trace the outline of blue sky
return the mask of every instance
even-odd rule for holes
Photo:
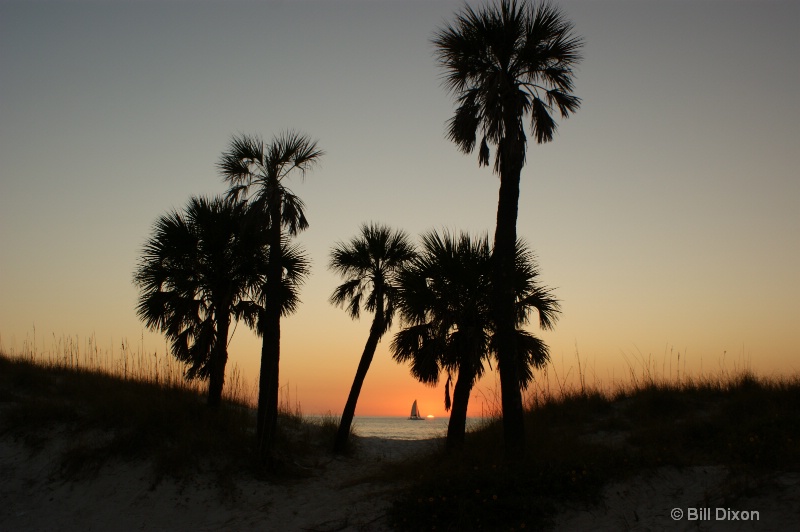
[[[413,1],[189,2],[191,1],[0,1],[0,341],[5,349],[18,347],[36,330],[39,338],[95,335],[101,347],[128,338],[163,350],[163,339],[144,330],[134,311],[137,295],[130,276],[156,216],[185,204],[190,195],[225,192],[214,165],[234,133],[272,135],[289,127],[309,134],[326,152],[320,167],[292,187],[305,200],[311,227],[299,239],[313,259],[313,272],[302,293],[303,308],[285,323],[282,373],[309,412],[341,410],[368,331],[369,321],[353,322],[326,300],[338,281],[325,267],[330,246],[355,235],[361,222],[378,221],[416,234],[433,228],[493,232],[498,178],[446,140],[443,126],[454,110],[433,58],[430,36],[462,7],[461,2]],[[633,359],[683,353],[689,364],[713,369],[737,360],[769,375],[798,371],[800,273],[800,103],[800,3],[789,1],[574,1],[557,2],[587,44],[576,78],[582,109],[561,124],[554,143],[530,146],[523,175],[518,230],[538,253],[544,283],[556,288],[565,312],[555,331],[544,334],[556,361],[571,367],[578,351],[598,381],[623,378]],[[364,389],[364,406],[391,386],[405,412],[409,393],[430,398],[428,410],[439,413],[441,392],[415,384],[405,369],[390,361],[385,339]],[[259,346],[242,325],[232,343],[231,361],[254,375]]]

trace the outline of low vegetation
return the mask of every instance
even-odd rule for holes
[[[416,462],[386,465],[378,480],[399,486],[388,519],[399,530],[518,530],[545,527],[564,505],[580,506],[600,502],[605,485],[662,468],[723,465],[731,472],[727,505],[768,481],[777,472],[800,472],[800,377],[765,380],[745,371],[715,379],[639,379],[610,393],[587,387],[582,379],[579,389],[531,395],[526,415],[527,437],[525,459],[511,463],[503,461],[502,422],[496,417],[466,435],[464,450],[421,457]],[[265,470],[254,447],[253,402],[236,378],[219,409],[208,408],[201,389],[180,380],[165,379],[166,369],[148,375],[139,367],[147,357],[129,356],[127,369],[136,379],[86,363],[87,355],[65,357],[63,351],[53,358],[0,355],[0,437],[21,440],[32,453],[52,452],[58,440],[60,474],[66,479],[90,478],[111,461],[146,460],[153,464],[153,484],[167,477],[187,481],[199,474],[214,475],[223,496],[236,494],[238,479],[257,477],[272,482],[315,474],[327,459],[339,422],[332,415],[313,422],[283,400],[276,444],[277,467]]]
[[[592,391],[568,393],[531,406],[526,413],[527,451],[524,460],[509,464],[502,462],[502,427],[499,419],[468,435],[464,452],[443,457],[427,457],[415,469],[407,466],[395,473],[412,485],[395,503],[390,515],[397,528],[408,530],[517,530],[543,527],[565,503],[578,505],[599,502],[603,487],[609,482],[643,474],[662,466],[726,465],[732,477],[730,485],[739,487],[727,495],[733,499],[768,479],[773,471],[800,471],[800,378],[767,381],[745,373],[723,380],[685,380],[679,384],[653,381],[608,394]]]
[[[281,431],[276,446],[277,463],[267,471],[256,458],[253,433],[255,425],[253,405],[229,396],[219,408],[209,408],[201,390],[181,382],[156,382],[151,379],[126,379],[114,374],[84,367],[19,359],[0,354],[0,436],[20,440],[34,453],[51,449],[55,441],[59,441],[60,473],[67,479],[76,479],[94,475],[104,464],[116,460],[148,459],[153,465],[153,482],[158,483],[163,478],[187,479],[201,472],[219,476],[219,486],[229,485],[237,474],[267,475],[271,478],[304,475],[314,466],[323,448],[329,447],[335,432],[337,420],[312,423],[303,419],[298,410],[291,411],[284,403],[280,418]]]

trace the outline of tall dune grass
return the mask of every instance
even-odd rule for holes
[[[779,472],[800,472],[800,375],[767,378],[758,376],[745,363],[729,370],[722,363],[716,372],[693,373],[677,363],[677,353],[673,364],[650,357],[630,358],[627,379],[603,383],[592,374],[583,360],[564,371],[551,364],[539,373],[528,391],[526,418],[527,453],[523,462],[503,463],[502,423],[499,417],[468,434],[462,453],[420,459],[418,467],[404,466],[395,473],[411,485],[396,501],[389,515],[397,529],[407,530],[462,529],[508,530],[544,527],[564,503],[590,505],[601,501],[603,487],[612,481],[648,474],[662,467],[724,466],[730,474],[726,485],[741,487],[717,494],[723,505],[752,489],[773,489],[771,481]]]
[[[128,339],[121,340],[119,344],[103,348],[99,345],[95,334],[84,337],[51,334],[45,337],[38,337],[34,327],[32,336],[27,336],[19,349],[4,346],[0,337],[0,352],[12,360],[22,360],[48,369],[64,369],[96,373],[129,381],[152,384],[166,388],[174,388],[203,394],[207,388],[206,380],[186,380],[184,376],[185,366],[170,354],[166,344],[163,351],[145,349],[143,336],[137,346],[132,344]],[[247,384],[238,367],[228,365],[222,397],[229,402],[253,408],[257,400],[257,390],[255,384]],[[289,409],[288,395],[282,408]]]
[[[235,495],[237,475],[307,476],[332,444],[335,427],[326,422],[314,423],[304,418],[297,402],[292,408],[287,385],[282,394],[274,463],[267,471],[255,453],[255,411],[235,371],[219,408],[208,408],[201,383],[184,381],[178,363],[166,357],[150,357],[123,347],[114,358],[101,351],[77,349],[78,341],[56,342],[58,350],[5,353],[0,348],[0,438],[9,438],[24,445],[33,453],[46,452],[55,462],[55,471],[47,473],[63,476],[67,480],[92,476],[109,462],[139,460],[152,464],[155,484],[165,477],[188,479],[199,473],[212,473],[226,496]]]
[[[687,366],[690,359],[686,350],[681,351],[667,345],[662,355],[644,354],[639,351],[621,354],[625,366],[618,375],[611,373],[604,377],[597,372],[595,366],[589,364],[589,358],[582,357],[576,346],[574,360],[550,360],[546,366],[537,372],[533,381],[526,392],[526,400],[528,409],[566,397],[600,394],[610,399],[640,389],[663,386],[675,388],[683,385],[692,386],[700,383],[722,387],[744,375],[756,377],[750,359],[743,354],[736,358],[728,357],[728,352],[723,352],[713,364],[705,364],[702,355]]]
[[[144,334],[136,346],[126,339],[106,348],[100,347],[95,334],[83,338],[78,335],[38,335],[35,327],[19,347],[5,347],[0,336],[0,362],[10,375],[0,375],[0,383],[7,387],[21,385],[22,393],[11,393],[12,402],[20,402],[16,422],[24,432],[26,440],[36,443],[39,427],[74,421],[75,402],[83,404],[78,410],[85,413],[82,423],[87,426],[98,425],[104,430],[110,428],[123,435],[132,429],[140,434],[153,433],[174,441],[175,453],[187,455],[179,461],[171,453],[146,445],[139,451],[152,452],[157,463],[175,463],[181,471],[191,468],[195,459],[187,448],[233,457],[232,463],[248,457],[255,427],[255,411],[258,396],[257,381],[247,382],[236,365],[228,365],[223,392],[223,410],[217,414],[209,413],[205,407],[206,381],[184,379],[185,366],[171,355],[167,344],[162,351],[145,349]],[[279,431],[276,452],[286,456],[286,462],[304,461],[330,445],[339,420],[331,415],[317,420],[304,417],[298,397],[292,396],[290,384],[286,383],[279,390]],[[98,453],[97,449],[79,449],[72,454],[104,455],[108,449]],[[61,404],[57,401],[59,395],[70,399]],[[0,437],[5,429],[0,424]]]

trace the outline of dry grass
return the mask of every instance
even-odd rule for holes
[[[468,435],[463,453],[431,456],[384,471],[387,479],[410,487],[398,495],[390,516],[398,528],[412,530],[510,530],[545,526],[563,502],[596,503],[607,483],[644,474],[662,467],[723,466],[732,472],[730,498],[740,497],[736,485],[745,491],[776,472],[800,472],[800,378],[766,379],[757,377],[745,368],[702,376],[690,376],[682,365],[654,364],[651,359],[635,360],[627,383],[608,386],[587,383],[585,363],[579,360],[577,371],[543,373],[528,393],[527,456],[521,463],[503,463],[502,430],[499,415]],[[252,448],[254,420],[249,395],[237,378],[227,380],[225,404],[217,411],[206,408],[200,387],[183,379],[180,366],[170,356],[148,355],[125,344],[111,353],[98,350],[93,338],[84,344],[69,338],[53,342],[54,349],[39,351],[30,346],[9,356],[0,354],[0,436],[22,439],[33,453],[46,448],[55,433],[66,435],[70,445],[61,450],[61,473],[67,478],[92,475],[108,461],[148,459],[154,465],[153,482],[167,476],[185,479],[200,471],[218,475],[220,489],[235,493],[237,477],[258,472]],[[339,422],[332,417],[310,424],[284,390],[277,450],[287,476],[307,475],[325,457]],[[484,399],[492,411],[499,411],[498,400]]]
[[[641,374],[627,385],[608,390],[588,386],[582,377],[574,388],[561,387],[549,394],[531,393],[526,417],[527,453],[523,462],[503,463],[502,426],[499,418],[467,436],[465,448],[460,454],[425,458],[416,467],[394,472],[412,485],[396,502],[391,515],[397,528],[408,530],[515,530],[545,527],[564,501],[586,504],[598,502],[604,486],[610,482],[637,476],[665,466],[681,467],[723,465],[731,472],[730,486],[739,485],[749,488],[778,471],[800,471],[800,378],[761,379],[746,371],[694,379],[683,373],[680,380]],[[742,494],[730,492],[726,496],[734,499]]]
[[[94,335],[83,338],[76,336],[60,336],[38,337],[35,327],[31,336],[27,337],[19,349],[4,348],[0,342],[0,352],[12,360],[26,361],[43,368],[81,371],[102,374],[122,380],[151,384],[201,393],[206,389],[205,383],[197,380],[187,381],[184,377],[184,366],[169,353],[166,345],[164,352],[145,350],[143,337],[138,345],[133,345],[125,338],[120,343],[102,349]],[[228,367],[224,391],[224,396],[228,401],[251,406],[255,405],[257,394],[256,386],[245,383],[238,367]]]
[[[207,408],[204,383],[185,381],[180,363],[171,357],[132,349],[124,342],[117,351],[100,351],[92,337],[83,346],[75,339],[67,337],[53,342],[53,349],[39,351],[29,343],[20,351],[9,354],[0,351],[0,437],[10,437],[23,441],[33,454],[50,448],[55,439],[68,443],[59,450],[62,475],[66,478],[80,478],[94,475],[107,462],[115,460],[146,460],[153,464],[153,483],[165,477],[188,479],[199,472],[218,475],[220,488],[233,486],[233,478],[240,474],[266,476],[271,479],[307,475],[308,467],[314,465],[333,443],[333,433],[327,423],[310,422],[303,417],[298,403],[291,408],[288,391],[283,389],[274,470],[264,472],[255,456],[255,435],[254,392],[244,386],[236,368],[227,376],[223,404],[219,409]]]

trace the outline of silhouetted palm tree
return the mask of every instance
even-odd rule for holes
[[[265,261],[265,265],[261,270],[258,284],[251,289],[251,299],[240,303],[236,308],[237,318],[241,319],[263,339],[267,327],[269,323],[266,311],[268,301],[273,300],[279,301],[281,310],[281,316],[285,317],[296,312],[300,302],[299,295],[299,290],[310,272],[310,262],[304,250],[298,245],[284,241],[282,245],[281,257],[282,267],[281,285],[277,293],[271,290],[266,278],[266,273],[269,269],[269,258]],[[248,230],[253,230],[252,220],[248,220]]]
[[[277,421],[278,404],[280,348],[280,321],[283,310],[280,298],[269,296],[277,292],[272,288],[282,286],[284,235],[291,237],[308,227],[302,201],[285,184],[289,176],[298,173],[302,176],[319,161],[323,153],[317,146],[316,142],[301,134],[291,131],[275,136],[269,144],[257,137],[242,135],[233,138],[228,149],[221,157],[218,166],[224,180],[230,184],[229,198],[247,198],[260,217],[254,223],[268,228],[269,240],[269,263],[266,275],[266,287],[260,331],[262,335],[261,369],[260,373],[257,428],[259,454],[263,459],[269,455],[274,439]]]
[[[141,291],[136,311],[149,328],[163,332],[171,342],[172,355],[188,364],[186,378],[209,378],[208,403],[213,406],[220,404],[224,381],[230,320],[245,306],[249,304],[248,295],[258,283],[260,272],[265,269],[268,250],[265,231],[242,232],[246,213],[245,204],[228,200],[192,197],[183,213],[174,211],[157,219],[153,234],[144,246],[143,255],[134,274],[134,281]]]
[[[496,338],[497,333],[492,311],[491,252],[487,236],[476,240],[463,232],[458,239],[447,233],[442,236],[434,232],[423,235],[423,248],[416,259],[399,274],[398,306],[402,318],[407,327],[396,334],[392,346],[393,357],[400,362],[411,361],[411,373],[423,383],[436,384],[442,371],[448,374],[445,390],[445,408],[450,409],[449,385],[453,374],[457,375],[447,436],[447,449],[457,449],[463,445],[469,396],[474,383],[484,374],[484,361],[497,352]],[[548,360],[548,348],[542,341],[519,327],[527,323],[533,310],[538,311],[540,325],[544,328],[552,328],[559,311],[559,305],[548,290],[537,283],[538,273],[534,257],[521,242],[515,249],[515,317],[516,369],[520,379],[516,386],[524,389],[533,377],[532,368],[542,366]]]
[[[274,298],[280,302],[281,316],[285,317],[297,311],[300,302],[298,290],[310,273],[310,260],[301,246],[284,241],[281,253],[282,269],[281,284],[277,295],[269,292],[265,273],[269,270],[268,261],[260,278],[260,282],[253,292],[251,301],[237,307],[239,314],[259,335],[263,335],[266,324],[266,310],[267,300]]]
[[[552,140],[557,127],[551,113],[558,112],[564,119],[580,107],[580,99],[573,95],[573,69],[580,60],[581,40],[573,35],[573,26],[556,7],[547,3],[532,4],[524,1],[501,0],[498,5],[481,7],[477,10],[467,6],[458,14],[454,23],[439,30],[433,38],[437,59],[444,72],[444,83],[457,101],[456,113],[448,123],[448,136],[465,154],[475,150],[479,132],[481,137],[478,152],[479,165],[489,165],[491,145],[495,146],[494,170],[500,177],[500,184],[493,256],[494,311],[496,316],[505,445],[508,459],[521,457],[524,451],[524,430],[522,402],[515,365],[510,362],[515,359],[514,323],[513,262],[521,171],[525,162],[526,142],[525,120],[529,119],[533,136],[538,144]]]
[[[343,307],[353,319],[359,319],[361,308],[374,314],[372,324],[341,419],[334,446],[334,452],[341,452],[346,449],[358,398],[379,341],[391,325],[394,313],[396,296],[395,281],[396,273],[403,265],[414,257],[414,250],[405,232],[393,230],[386,226],[374,224],[361,226],[361,234],[346,243],[338,243],[331,251],[329,268],[345,278],[345,282],[336,288],[330,298],[332,304]]]

